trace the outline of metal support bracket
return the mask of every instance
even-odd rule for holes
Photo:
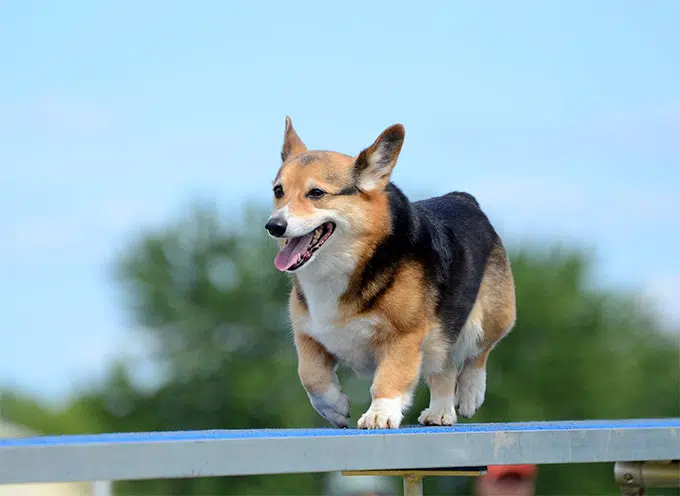
[[[645,489],[650,488],[680,488],[680,460],[667,460],[665,461],[627,462],[619,462],[615,463],[614,470],[615,481],[620,487],[623,496],[641,496],[645,494]]]
[[[437,468],[423,469],[403,469],[381,470],[372,470],[342,471],[342,476],[400,476],[403,480],[403,492],[404,496],[423,496],[423,479],[427,476],[440,476],[475,477],[487,474],[487,467],[482,467]]]

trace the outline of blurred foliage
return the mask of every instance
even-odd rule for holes
[[[114,364],[106,382],[81,393],[64,411],[50,413],[32,400],[14,395],[4,402],[4,416],[42,432],[74,432],[327,426],[311,407],[297,377],[295,355],[286,310],[289,281],[272,266],[276,245],[263,231],[264,212],[249,208],[242,219],[225,221],[211,205],[199,205],[190,215],[153,232],[147,232],[125,249],[115,272],[135,327],[154,339],[152,361],[161,380],[157,388],[144,388],[136,382],[128,364]],[[576,250],[527,250],[511,253],[517,288],[518,320],[516,328],[490,355],[486,401],[473,422],[680,416],[680,377],[678,335],[663,334],[647,308],[632,297],[592,287],[587,282],[592,270],[589,258]],[[322,474],[124,482],[116,485],[117,494],[322,494]],[[540,466],[537,490],[541,494],[619,494],[612,480],[612,464]],[[341,371],[341,380],[352,401],[352,417],[355,421],[369,404],[368,382]],[[434,477],[425,483],[426,494],[454,494],[455,481]],[[428,391],[421,386],[405,422],[415,424],[419,411],[427,405]]]
[[[75,401],[69,404],[67,408],[60,409],[52,407],[27,394],[8,389],[0,392],[2,400],[0,412],[0,418],[9,420],[21,427],[25,427],[43,434],[68,434],[97,433],[102,431],[103,425],[98,422],[97,416],[93,415],[88,401]]]

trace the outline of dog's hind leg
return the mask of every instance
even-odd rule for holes
[[[461,416],[467,419],[471,418],[481,406],[485,400],[486,382],[486,361],[490,349],[484,351],[478,356],[466,362],[460,374],[457,386],[456,397],[456,405]]]
[[[458,378],[456,397],[458,412],[463,418],[470,418],[484,403],[487,379],[486,367],[489,354],[494,348],[513,328],[516,318],[515,288],[509,261],[504,248],[500,244],[492,252],[488,261],[475,305],[466,326],[477,330],[478,340],[478,351],[471,353],[466,357]]]
[[[423,410],[418,418],[418,422],[423,425],[452,425],[457,422],[457,418],[455,408],[455,396],[457,373],[456,367],[451,363],[449,366],[438,372],[428,374],[426,379],[430,392],[430,400],[429,407]]]

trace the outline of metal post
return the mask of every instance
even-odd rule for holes
[[[487,466],[475,466],[473,467],[441,468],[407,469],[375,470],[347,471],[341,471],[342,475],[349,476],[398,476],[402,477],[403,483],[403,492],[404,496],[423,496],[423,479],[427,476],[437,476],[474,477],[487,474]]]
[[[405,475],[403,478],[403,492],[404,496],[423,496],[423,477],[419,475]]]
[[[642,496],[646,488],[680,488],[680,461],[677,460],[673,461],[669,461],[627,462],[617,462],[614,467],[615,480],[620,487],[623,496]]]

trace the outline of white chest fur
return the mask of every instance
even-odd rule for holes
[[[365,317],[353,319],[347,322],[339,323],[338,305],[341,297],[347,289],[348,278],[343,276],[310,279],[303,277],[299,279],[307,303],[309,315],[304,323],[306,332],[320,343],[343,363],[350,367],[358,374],[362,375],[372,373],[375,368],[375,358],[374,353],[370,345],[370,341],[377,323],[377,317]]]

